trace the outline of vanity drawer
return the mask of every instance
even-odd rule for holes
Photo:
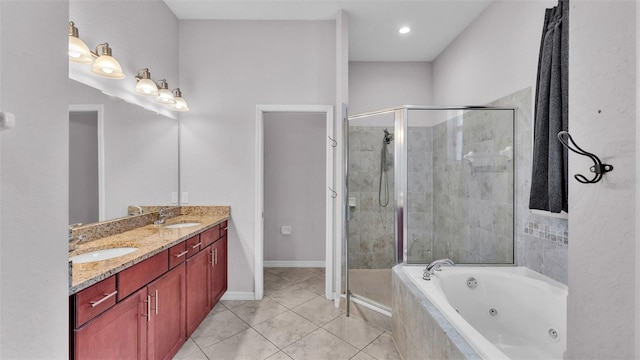
[[[75,303],[73,308],[75,309],[75,328],[79,327],[112,306],[116,304],[116,280],[114,275],[91,286],[75,294]]]
[[[227,235],[228,222],[226,220],[219,225],[220,230],[218,231],[220,232],[219,237],[223,237],[223,236]]]
[[[118,273],[118,302],[139,289],[166,272],[169,268],[168,253],[168,249],[156,255]]]
[[[187,257],[190,257],[194,255],[199,252],[202,246],[202,242],[201,237],[202,236],[198,235],[188,239],[185,241],[186,245],[186,251],[188,251],[188,253]]]
[[[202,248],[206,247],[216,241],[220,236],[220,225],[217,225],[213,227],[200,234],[201,240],[202,240],[202,244],[201,246]]]
[[[170,269],[182,263],[186,260],[188,253],[186,245],[186,241],[184,241],[174,246],[169,249],[169,267]]]

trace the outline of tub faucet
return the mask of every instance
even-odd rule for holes
[[[434,274],[434,271],[441,271],[441,265],[444,265],[455,266],[455,263],[451,260],[447,258],[448,259],[442,259],[436,260],[428,264],[423,273],[423,279],[426,280],[430,280],[432,275]]]
[[[154,224],[157,225],[164,224],[167,218],[174,216],[172,212],[167,212],[167,211],[166,207],[161,207],[158,212],[158,216],[156,221],[154,221]]]

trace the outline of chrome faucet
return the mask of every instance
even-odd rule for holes
[[[130,211],[128,215],[130,216],[139,215],[143,214],[143,208],[140,206],[131,206],[131,207],[136,209],[138,211],[136,212]]]
[[[87,238],[87,235],[85,234],[74,236],[72,233],[73,228],[77,226],[81,226],[83,224],[81,223],[77,223],[75,224],[69,225],[69,235],[68,239],[69,245],[69,252],[76,250],[79,248],[79,244],[85,242]]]
[[[441,259],[433,261],[427,265],[427,266],[424,270],[423,275],[423,279],[426,280],[430,280],[432,275],[434,274],[434,271],[441,271],[441,265],[455,266],[455,263],[451,260],[447,258],[448,259]]]
[[[167,212],[167,211],[166,207],[163,207],[159,209],[157,218],[154,222],[155,225],[160,225],[165,223],[166,219],[173,216],[173,213],[171,212]]]

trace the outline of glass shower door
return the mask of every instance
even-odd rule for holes
[[[395,214],[394,145],[394,113],[390,113],[359,120],[349,120],[349,129],[348,201],[349,205],[347,262],[348,290],[350,295],[373,305],[387,310],[391,309],[391,269],[395,264],[395,229],[394,218]]]

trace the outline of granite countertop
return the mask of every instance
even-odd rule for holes
[[[175,245],[187,239],[205,231],[230,218],[228,214],[198,214],[180,215],[166,220],[166,224],[162,225],[148,225],[107,237],[81,244],[78,249],[69,253],[69,257],[97,250],[120,247],[134,247],[139,249],[131,253],[106,260],[84,263],[72,263],[72,276],[69,293],[71,295],[138,263]],[[200,225],[175,229],[165,228],[166,225],[193,222],[200,223]]]

